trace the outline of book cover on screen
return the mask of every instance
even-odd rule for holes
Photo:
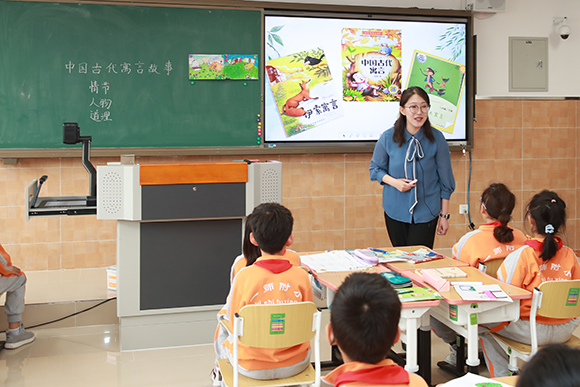
[[[429,113],[429,120],[432,126],[438,129],[449,133],[453,133],[458,111],[458,106],[461,99],[464,87],[466,66],[459,63],[444,59],[425,52],[415,50],[408,78],[407,87],[414,86],[422,87],[429,94],[431,106]]]
[[[314,129],[342,116],[342,110],[335,86],[324,51],[320,47],[311,50],[299,52],[268,61],[266,65],[266,71],[271,88],[285,131],[286,136],[290,137],[308,130]]]
[[[344,101],[351,102],[371,102],[398,101],[401,95],[402,39],[401,30],[388,29],[343,28],[341,41],[343,72],[342,76],[343,96]]]

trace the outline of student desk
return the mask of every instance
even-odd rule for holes
[[[430,384],[430,365],[423,367],[419,367],[418,356],[419,351],[418,346],[418,336],[417,332],[423,315],[428,316],[429,309],[440,304],[440,300],[433,300],[429,301],[423,301],[402,303],[401,318],[399,325],[404,333],[404,341],[407,347],[405,369],[410,372],[417,373],[420,375]],[[312,270],[310,271],[326,289],[326,293],[327,305],[331,305],[335,293],[346,277],[352,273],[351,271],[318,273]],[[376,272],[378,273],[390,271],[380,265],[361,271],[366,272]]]
[[[447,267],[457,267],[470,266],[463,262],[446,257],[419,263],[400,262],[384,263],[384,265],[391,270],[409,277],[421,286],[426,286],[419,276],[409,276],[404,273],[409,272],[414,272],[414,270],[421,269]],[[430,380],[431,376],[431,331],[429,318],[429,314],[425,314],[419,326],[418,340],[419,352],[421,355],[418,359],[421,376],[426,380]],[[422,248],[433,251],[425,246],[407,246],[405,247],[395,247],[380,249],[389,252],[396,251],[413,252]]]
[[[532,293],[500,281],[481,272],[477,269],[472,267],[460,267],[463,271],[467,273],[467,277],[450,279],[454,282],[480,282],[484,284],[499,284],[503,291],[511,297],[513,302],[509,303],[505,302],[484,301],[480,302],[466,301],[459,296],[453,287],[447,292],[438,292],[444,297],[440,305],[430,309],[428,313],[459,334],[467,339],[467,358],[468,372],[478,373],[479,360],[478,355],[478,325],[483,324],[498,323],[506,321],[517,321],[519,317],[521,299],[527,299],[532,297]],[[407,270],[402,273],[418,282],[422,279],[415,271]]]

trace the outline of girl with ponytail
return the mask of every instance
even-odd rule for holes
[[[531,228],[532,239],[526,241],[524,246],[509,254],[504,261],[497,273],[500,280],[531,292],[543,282],[554,280],[562,281],[580,279],[580,268],[577,257],[570,248],[563,246],[562,240],[558,235],[562,233],[565,226],[566,216],[566,203],[554,192],[545,190],[533,196],[527,208],[525,220]],[[536,325],[539,346],[551,343],[563,343],[568,340],[579,323],[576,319],[556,319],[537,316]],[[520,301],[520,320],[512,322],[498,331],[499,326],[490,328],[505,337],[529,344],[531,343],[530,320],[531,299]],[[488,368],[492,377],[508,376],[508,359],[504,352],[490,335],[482,334],[480,336]]]
[[[523,246],[527,238],[520,230],[510,228],[508,224],[511,219],[511,215],[514,208],[516,199],[514,194],[502,183],[494,183],[485,189],[480,198],[480,212],[484,222],[479,228],[464,235],[453,247],[453,257],[485,272],[490,261],[500,259],[504,259],[507,255]],[[431,316],[431,326],[435,334],[442,338],[450,347],[450,352],[445,359],[448,364],[455,366],[457,354],[456,332]],[[488,275],[495,276],[495,272]]]
[[[493,183],[483,192],[480,198],[480,212],[485,224],[481,225],[478,230],[470,232],[463,236],[453,248],[453,258],[467,263],[477,268],[492,260],[499,259],[504,259],[507,255],[523,246],[527,238],[521,231],[512,228],[508,225],[514,208],[516,199],[514,194],[502,183]],[[489,275],[495,276],[494,272]]]

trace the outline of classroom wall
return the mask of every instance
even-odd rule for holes
[[[568,229],[564,242],[574,249],[580,249],[577,207],[579,195],[577,176],[580,160],[577,150],[580,101],[479,100],[476,104],[478,119],[475,130],[470,201],[473,221],[480,225],[478,198],[489,183],[498,181],[507,184],[518,197],[513,225],[522,229],[522,218],[527,200],[540,189],[549,188],[559,192],[568,205]],[[111,266],[115,263],[116,245],[116,221],[97,220],[95,216],[34,218],[25,223],[24,188],[33,179],[45,174],[49,176],[43,187],[42,196],[86,195],[88,191],[88,175],[78,158],[55,158],[51,159],[19,159],[17,165],[0,165],[0,182],[3,189],[0,201],[0,241],[11,254],[16,264],[25,270],[52,270]],[[319,154],[313,155],[276,155],[267,158],[283,162],[283,203],[291,209],[295,218],[295,250],[304,251],[390,245],[384,226],[381,205],[381,186],[369,180],[368,168],[371,154]],[[436,238],[435,248],[450,248],[468,229],[464,216],[458,214],[459,204],[466,204],[469,173],[469,154],[454,153],[451,157],[457,188],[451,199],[451,228],[446,236]],[[232,160],[232,156],[193,156],[189,157],[138,157],[138,163],[217,162]],[[102,165],[117,158],[93,158],[94,165]]]

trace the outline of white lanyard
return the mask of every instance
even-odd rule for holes
[[[406,179],[415,180],[417,179],[416,174],[416,160],[424,158],[424,153],[420,141],[416,138],[413,135],[407,149],[406,154],[404,166],[405,176]],[[410,213],[413,214],[414,208],[418,204],[417,193],[417,186],[413,187],[415,199],[414,203],[409,210]],[[413,171],[412,179],[408,176],[407,167],[407,163],[412,162],[412,173]]]

